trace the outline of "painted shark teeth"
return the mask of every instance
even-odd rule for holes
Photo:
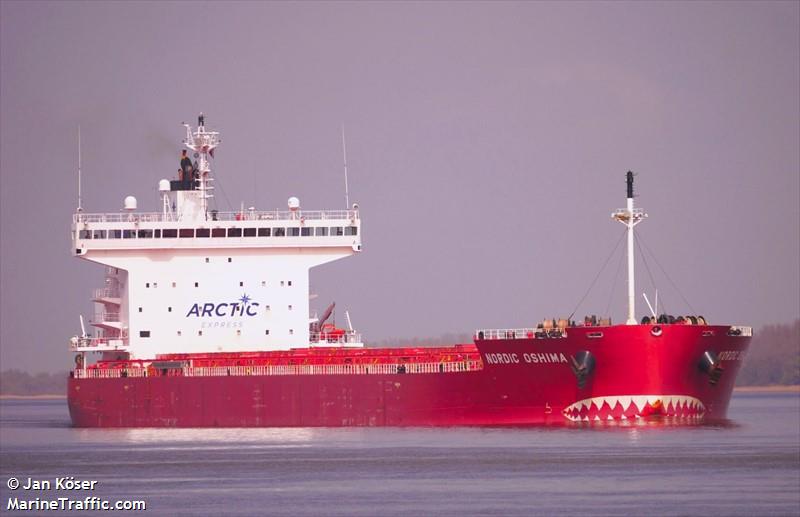
[[[562,412],[565,417],[572,421],[588,421],[621,420],[635,419],[654,415],[692,419],[701,419],[707,410],[700,400],[694,397],[685,395],[620,395],[618,396],[610,396],[594,397],[578,401],[565,408]]]

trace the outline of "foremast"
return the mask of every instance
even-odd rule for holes
[[[635,313],[635,309],[634,240],[634,227],[640,223],[647,215],[642,208],[634,208],[634,195],[633,191],[634,173],[629,170],[626,175],[627,189],[627,206],[623,209],[618,209],[612,213],[612,218],[624,224],[627,228],[627,237],[628,295],[628,314],[626,322],[627,325],[633,325],[637,324]]]

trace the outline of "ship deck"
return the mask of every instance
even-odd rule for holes
[[[100,361],[83,369],[75,369],[71,375],[76,378],[103,378],[181,376],[187,377],[208,376],[271,375],[406,374],[441,373],[474,371],[483,369],[483,363],[475,344],[458,344],[446,347],[364,348],[313,347],[281,351],[225,353],[165,354],[149,360]]]

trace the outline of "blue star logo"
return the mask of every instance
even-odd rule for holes
[[[245,305],[249,303],[251,299],[247,294],[243,294],[243,295],[239,300]]]

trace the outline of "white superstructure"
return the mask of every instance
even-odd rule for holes
[[[96,351],[139,359],[154,358],[156,354],[263,351],[322,345],[360,345],[360,337],[352,331],[335,338],[311,334],[309,311],[309,269],[361,251],[361,222],[357,204],[348,210],[302,211],[298,198],[290,198],[288,211],[243,210],[238,212],[220,212],[208,209],[213,193],[210,158],[220,141],[218,132],[206,131],[202,114],[194,131],[187,125],[186,146],[194,153],[195,165],[185,179],[159,182],[162,203],[160,212],[138,212],[135,198],[127,197],[120,213],[92,214],[80,211],[73,216],[72,237],[74,255],[106,266],[105,286],[95,291],[96,313],[91,321],[100,335],[73,337],[72,349],[79,352]]]

